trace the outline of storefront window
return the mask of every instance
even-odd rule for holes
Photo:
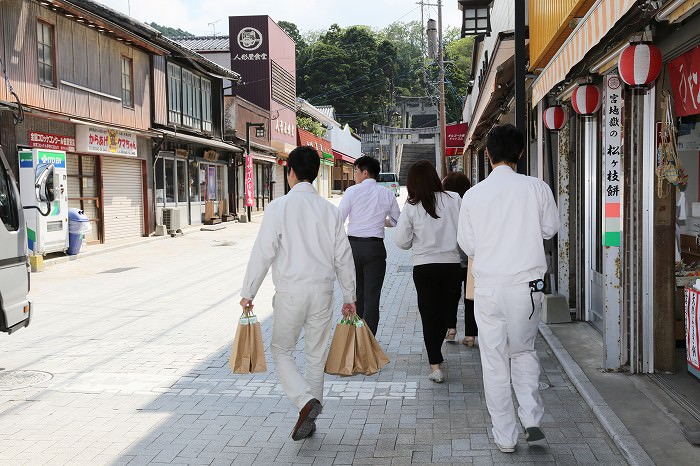
[[[166,203],[174,203],[176,199],[175,198],[175,173],[174,160],[168,159],[164,159],[165,175],[165,187]]]
[[[224,193],[224,168],[226,168],[222,166],[218,166],[217,169],[217,200],[221,200],[225,198]]]
[[[155,166],[155,180],[156,190],[155,194],[156,198],[156,203],[164,203],[164,185],[163,162],[163,158],[157,158]]]
[[[187,199],[187,191],[186,160],[177,160],[177,201],[180,203],[186,203]]]
[[[206,200],[207,194],[207,172],[206,165],[200,164],[198,172],[199,172],[199,178],[200,192],[201,200]]]
[[[216,195],[216,166],[208,166],[207,176],[208,178],[207,182],[208,186],[207,193],[207,200],[211,200],[213,201],[217,200]]]
[[[190,201],[193,202],[200,202],[200,186],[198,176],[199,170],[197,162],[192,161],[189,165],[188,182]]]

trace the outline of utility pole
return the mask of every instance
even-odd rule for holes
[[[446,143],[446,131],[445,98],[444,81],[445,77],[444,68],[442,25],[442,0],[437,0],[438,16],[438,46],[439,84],[439,117],[440,157],[440,167],[438,170],[438,176],[441,178],[447,174],[446,153],[445,145]]]
[[[515,1],[515,30],[514,37],[515,47],[514,62],[515,112],[515,126],[522,131],[525,137],[525,145],[524,152],[517,164],[517,172],[523,174],[528,174],[529,168],[529,152],[527,120],[527,106],[525,81],[526,61],[526,52],[525,43],[526,39],[525,16],[525,1]]]
[[[436,170],[441,178],[447,174],[446,153],[445,147],[446,143],[445,99],[444,82],[445,78],[444,67],[442,25],[442,0],[437,0],[438,20],[437,31],[435,31],[434,20],[430,19],[428,21],[427,33],[428,39],[428,52],[431,57],[437,59],[439,70],[439,135],[439,147],[437,144],[435,149],[439,148],[439,154],[436,154]],[[437,41],[435,41],[435,36],[437,32]]]

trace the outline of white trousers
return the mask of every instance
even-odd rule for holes
[[[539,426],[544,413],[543,403],[539,391],[540,364],[534,347],[544,293],[532,293],[535,309],[533,313],[529,287],[526,283],[507,287],[489,288],[480,287],[475,289],[475,316],[478,327],[478,335],[486,403],[492,421],[494,441],[503,446],[512,446],[517,444],[519,430],[517,426],[511,391],[511,382],[519,405],[518,415],[524,428]]]
[[[332,322],[332,293],[304,292],[276,292],[273,299],[273,331],[271,345],[271,352],[278,378],[286,394],[299,410],[313,398],[323,401],[324,371]],[[302,375],[293,355],[302,329],[304,330],[305,373]]]

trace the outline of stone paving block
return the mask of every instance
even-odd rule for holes
[[[399,266],[411,266],[411,253],[399,250],[391,243],[392,230],[387,231],[388,266],[381,303],[382,318],[377,338],[392,362],[373,377],[327,377],[324,411],[317,420],[318,432],[302,442],[291,441],[289,434],[298,414],[282,391],[269,355],[271,333],[270,302],[274,292],[268,276],[256,299],[269,363],[266,374],[231,375],[228,362],[236,316],[231,311],[257,227],[256,222],[217,232],[195,233],[154,247],[133,249],[133,254],[103,254],[60,265],[43,273],[33,292],[37,305],[56,306],[55,312],[38,320],[27,340],[27,347],[8,354],[3,367],[66,368],[49,382],[22,393],[32,402],[18,402],[0,392],[0,405],[6,414],[0,416],[0,465],[5,457],[12,464],[71,464],[71,458],[87,459],[94,455],[104,464],[259,464],[281,466],[288,464],[533,464],[589,462],[624,464],[623,458],[540,337],[536,343],[544,371],[542,379],[553,386],[542,392],[546,408],[543,424],[547,437],[540,451],[521,442],[515,455],[502,455],[494,446],[484,400],[479,351],[459,344],[444,344],[447,382],[439,386],[430,382],[415,294],[410,272],[399,272]],[[46,284],[59,279],[86,292],[82,298],[94,303],[89,320],[80,328],[57,317],[76,306],[69,292],[55,299]],[[94,285],[95,273],[86,272],[88,265],[99,270],[123,266],[126,259],[138,268]],[[221,260],[221,248],[211,248],[212,237],[234,241],[229,260]],[[168,271],[168,280],[155,292],[151,281],[163,271]],[[210,273],[233,278],[201,285]],[[303,364],[301,340],[294,355]],[[101,338],[84,339],[85,330]],[[336,289],[334,306],[340,305],[340,293]],[[67,336],[58,340],[50,338],[54,332]],[[463,328],[461,308],[458,329]]]

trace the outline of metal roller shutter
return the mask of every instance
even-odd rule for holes
[[[143,235],[143,195],[141,161],[108,157],[104,157],[102,163],[103,196],[104,206],[105,243],[117,239],[139,237]]]

